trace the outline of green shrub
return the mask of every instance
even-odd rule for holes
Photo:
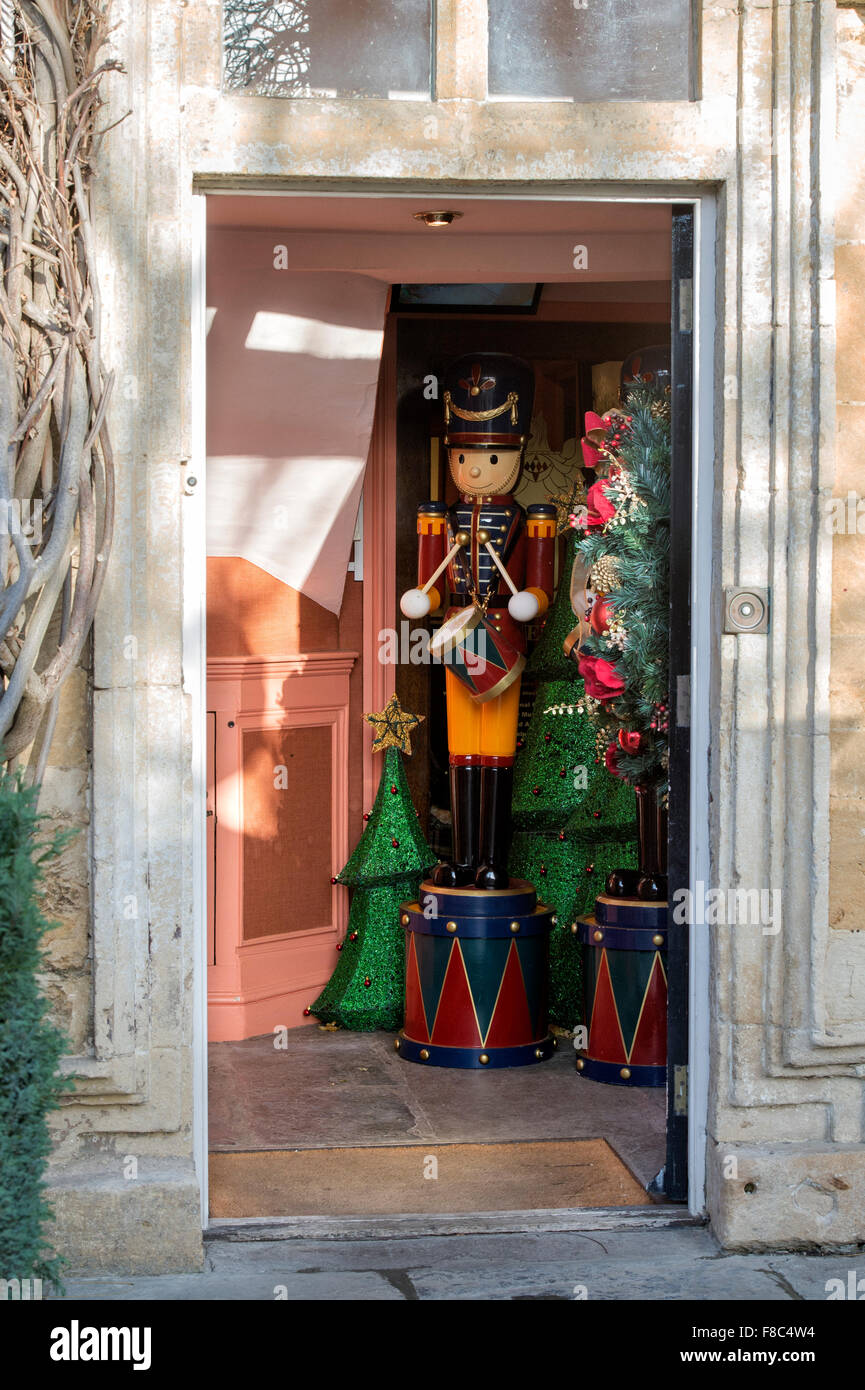
[[[66,1044],[63,1036],[47,1017],[47,1005],[37,986],[37,973],[45,966],[41,940],[51,925],[43,915],[40,888],[44,865],[57,857],[70,836],[69,832],[45,833],[36,805],[38,788],[25,787],[19,774],[0,773],[0,1279],[42,1279],[59,1284],[60,1259],[50,1254],[46,1225],[53,1216],[45,1195],[44,1169],[51,1146],[46,1113],[58,1106],[60,1094],[73,1084],[58,1075],[57,1064]]]

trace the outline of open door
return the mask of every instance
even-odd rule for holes
[[[694,241],[694,208],[690,205],[674,205],[672,229],[672,278],[671,369],[672,373],[671,436],[670,684],[669,707],[675,714],[670,726],[670,774],[668,871],[669,886],[668,991],[667,1155],[664,1188],[668,1200],[688,1200],[688,1063],[689,927],[673,921],[672,907],[676,890],[690,886],[690,730],[692,534]]]

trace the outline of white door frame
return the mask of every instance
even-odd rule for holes
[[[206,196],[192,194],[193,209],[190,330],[191,400],[191,457],[187,464],[185,493],[190,494],[183,515],[183,688],[188,700],[192,757],[192,851],[191,858],[193,915],[193,1154],[200,1190],[202,1229],[209,1223],[207,1007],[207,864],[206,841],[207,757],[206,734],[206,529],[206,249],[207,243]]]
[[[714,491],[716,200],[712,190],[634,187],[634,191],[595,185],[578,193],[503,187],[470,194],[454,191],[461,200],[520,200],[692,204],[695,212],[695,307],[693,419],[694,469],[692,524],[691,633],[692,648],[691,725],[690,885],[710,882],[709,800],[712,574],[712,502]],[[241,189],[193,193],[193,244],[191,297],[192,447],[186,491],[191,503],[184,517],[183,678],[191,722],[193,847],[191,860],[195,952],[193,992],[194,1154],[201,1195],[202,1228],[208,1227],[207,988],[206,721],[206,558],[205,546],[206,465],[206,197],[230,196]],[[709,1071],[709,944],[706,930],[690,925],[688,1148],[689,1208],[694,1215],[704,1214]],[[315,194],[321,198],[382,197],[355,187]],[[293,190],[266,188],[241,190],[245,196],[291,196]],[[387,194],[415,199],[424,190],[446,198],[447,190],[440,187]],[[297,188],[293,194],[309,197],[309,191]]]

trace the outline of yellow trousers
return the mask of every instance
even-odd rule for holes
[[[510,757],[515,754],[521,680],[515,679],[501,695],[481,703],[474,699],[466,687],[452,671],[445,670],[449,753],[461,756],[480,756]]]

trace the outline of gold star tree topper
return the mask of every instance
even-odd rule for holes
[[[378,752],[394,746],[405,754],[411,755],[410,734],[426,718],[402,710],[397,695],[393,694],[381,713],[365,713],[363,717],[376,731],[372,751]]]

